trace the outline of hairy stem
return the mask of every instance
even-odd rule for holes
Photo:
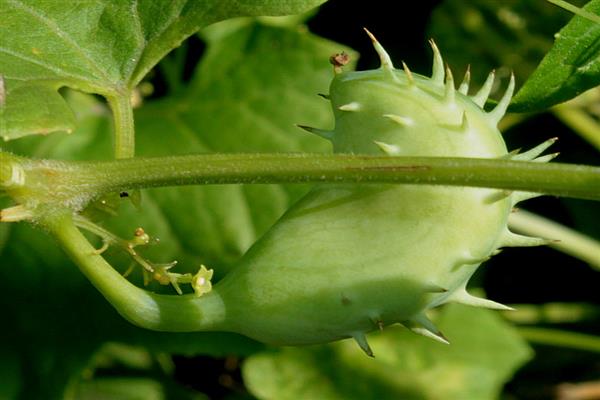
[[[40,222],[58,240],[59,244],[82,272],[123,317],[134,324],[147,329],[175,332],[218,330],[224,329],[225,311],[224,306],[219,295],[213,291],[199,298],[192,295],[175,296],[154,294],[139,288],[131,283],[114,269],[96,252],[94,248],[75,226],[71,214],[66,212],[49,215]]]
[[[441,185],[486,187],[530,191],[569,197],[600,200],[600,167],[552,163],[548,164],[531,162],[488,159],[338,155],[304,154],[212,154],[153,158],[140,158],[107,162],[71,163],[72,167],[64,178],[72,189],[78,193],[89,191],[99,193],[152,187],[199,184],[337,182],[436,184]]]
[[[128,159],[100,162],[71,162],[26,159],[0,151],[0,158],[3,162],[1,186],[19,204],[44,204],[80,210],[90,201],[106,193],[153,187],[202,184],[242,184],[324,182],[337,183],[399,183],[483,187],[534,192],[585,199],[600,200],[600,167],[582,165],[489,159],[369,156],[341,154],[214,154]]]
[[[114,140],[115,158],[120,159],[133,157],[135,153],[135,136],[133,110],[131,103],[131,95],[128,91],[124,93],[120,93],[114,96],[106,97],[113,114],[115,131],[114,136]]]

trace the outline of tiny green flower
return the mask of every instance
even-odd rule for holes
[[[212,287],[211,280],[214,272],[212,269],[208,269],[202,264],[199,270],[193,277],[191,283],[197,298],[211,291]]]

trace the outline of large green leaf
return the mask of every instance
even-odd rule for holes
[[[195,1],[179,0],[64,1],[42,0],[0,0],[0,76],[4,77],[5,94],[0,87],[0,108],[6,107],[6,112],[0,113],[0,135],[7,141],[27,134],[72,129],[63,100],[55,91],[63,85],[107,96],[127,95],[156,63],[191,34],[212,23],[237,16],[280,15],[299,13],[320,4],[324,0],[295,0],[282,2],[278,0],[199,0]],[[34,107],[43,105],[42,110],[59,112],[41,112]],[[39,119],[40,114],[44,114],[46,118]]]
[[[294,122],[326,127],[332,123],[329,104],[316,94],[327,92],[332,70],[327,60],[330,54],[344,49],[340,46],[311,35],[303,29],[272,27],[248,21],[236,29],[219,35],[210,35],[206,54],[186,90],[164,99],[143,105],[136,114],[140,154],[147,155],[216,151],[321,151],[329,149],[327,143],[296,128]],[[90,355],[102,341],[110,340],[144,345],[153,350],[192,354],[204,353],[219,356],[227,354],[248,354],[261,349],[261,345],[238,335],[217,333],[169,334],[141,330],[124,321],[85,279],[44,233],[24,224],[16,224],[8,231],[0,233],[0,241],[6,240],[0,256],[1,303],[8,314],[4,319],[13,327],[9,338],[2,343],[20,343],[19,348],[32,350],[20,355],[32,368],[26,376],[28,387],[35,388],[38,382],[50,379],[58,385],[66,380],[54,378],[48,371],[71,371],[65,364],[68,353]],[[109,222],[109,227],[123,236],[130,235],[137,226],[142,226],[151,234],[160,238],[162,242],[145,253],[155,261],[179,259],[179,271],[197,268],[202,261],[221,272],[235,261],[260,234],[265,231],[306,187],[292,189],[274,185],[169,188],[144,192],[141,211],[136,210],[125,198],[120,214]],[[72,135],[58,134],[44,138],[31,136],[7,144],[16,153],[63,159],[98,159],[110,157],[110,137],[104,133],[110,126],[110,114],[105,105],[89,95],[69,91],[67,97],[78,121],[78,128]],[[36,353],[45,354],[44,368],[35,358]],[[121,259],[109,251],[108,257],[115,260]],[[77,357],[70,365],[82,365]],[[128,267],[128,261],[123,259],[122,268]]]
[[[288,348],[255,354],[248,359],[243,367],[243,374],[245,382],[251,393],[261,399],[310,399],[335,400],[432,399],[457,399],[486,400],[497,398],[503,385],[517,369],[533,355],[530,348],[495,312],[456,305],[445,307],[437,322],[450,341],[451,345],[443,345],[413,334],[402,328],[386,328],[384,332],[371,334],[368,339],[375,354],[374,360],[365,356],[355,343],[349,340],[324,346],[315,346],[304,349]]]
[[[554,45],[544,58],[536,70],[513,99],[510,110],[519,111],[537,111],[568,100],[575,97],[590,88],[600,85],[600,23],[577,15],[558,33]],[[600,15],[600,0],[592,0],[583,8],[593,14]]]

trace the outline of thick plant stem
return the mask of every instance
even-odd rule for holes
[[[64,180],[70,180],[69,185],[79,193],[92,190],[100,193],[141,188],[197,184],[260,183],[340,182],[429,184],[497,188],[530,191],[569,197],[600,200],[600,168],[590,166],[486,159],[366,156],[348,155],[296,154],[209,154],[199,155],[152,158],[140,158],[110,162],[72,163],[73,168]]]
[[[31,160],[0,152],[0,160],[5,160],[9,167],[1,170],[2,176],[8,177],[8,181],[0,181],[0,189],[4,189],[17,203],[44,204],[80,210],[93,200],[106,193],[153,187],[206,184],[263,184],[319,182],[340,183],[398,183],[461,186],[516,190],[600,201],[600,167],[568,164],[492,159],[368,156],[345,154],[326,155],[322,154],[211,154],[148,158],[138,158],[101,162],[69,162],[46,160]]]
[[[141,289],[134,285],[112,268],[94,248],[75,226],[70,213],[55,213],[40,222],[54,235],[59,244],[82,272],[123,317],[138,326],[153,330],[175,332],[225,330],[225,312],[224,305],[218,293],[213,291],[199,298],[192,295],[173,296],[155,294]]]
[[[135,136],[133,110],[131,103],[131,95],[128,91],[112,96],[106,98],[112,110],[114,121],[114,142],[115,158],[119,159],[124,158],[130,158],[134,156],[135,152]]]

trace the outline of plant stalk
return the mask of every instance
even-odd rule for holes
[[[113,114],[114,124],[114,144],[115,158],[120,159],[133,157],[135,153],[135,135],[133,109],[131,103],[131,95],[129,91],[115,95],[106,97]]]
[[[600,337],[586,334],[572,332],[546,328],[526,327],[516,327],[518,333],[529,342],[542,345],[554,346],[579,350],[600,353]]]
[[[396,183],[425,184],[481,187],[528,191],[584,199],[600,200],[600,167],[568,164],[484,159],[422,157],[403,157],[311,154],[213,154],[131,159],[108,162],[86,162],[70,164],[74,167],[64,178],[77,193],[88,191],[101,193],[153,187],[200,184],[239,184],[325,182]]]
[[[155,294],[137,287],[112,268],[94,248],[75,226],[71,214],[67,212],[59,212],[46,217],[40,222],[58,240],[59,244],[67,254],[82,272],[123,317],[132,323],[143,328],[160,331],[179,332],[225,330],[225,309],[220,297],[215,290],[199,298],[192,295],[185,295],[179,296]]]

